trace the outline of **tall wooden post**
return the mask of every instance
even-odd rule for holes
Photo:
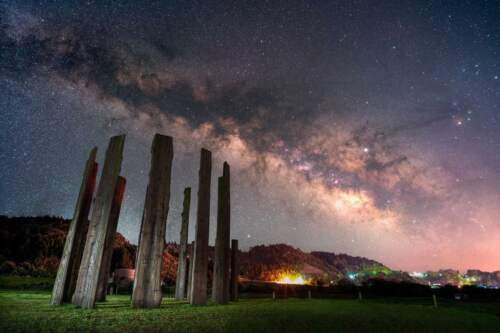
[[[73,303],[84,308],[93,308],[95,305],[98,281],[102,264],[104,245],[106,237],[113,200],[121,166],[125,135],[121,135],[112,137],[108,146],[102,173],[95,200],[86,240],[82,261],[80,266],[76,288],[73,297]]]
[[[195,238],[195,244],[193,260],[193,267],[190,297],[190,303],[193,305],[205,305],[207,300],[207,281],[208,259],[209,226],[210,212],[210,198],[211,176],[211,152],[202,148],[200,159],[199,180],[198,197],[197,220]]]
[[[101,269],[97,291],[96,300],[99,301],[105,301],[106,297],[108,280],[110,273],[113,251],[113,246],[119,218],[122,203],[126,185],[126,179],[120,176],[115,191],[111,212],[109,218],[110,219],[106,236],[103,254],[103,262]]]
[[[73,217],[67,234],[64,248],[58,270],[56,279],[54,283],[50,304],[55,305],[59,305],[65,302],[70,302],[75,289],[78,272],[85,244],[86,235],[88,227],[88,217],[95,187],[98,165],[95,161],[98,148],[94,147],[90,153],[85,166],[79,193]]]
[[[187,287],[186,296],[188,300],[191,298],[191,286],[192,280],[193,264],[193,260],[194,246],[195,242],[193,241],[192,240],[191,245],[189,251],[189,260],[188,264],[189,264],[188,268],[187,281]]]
[[[238,290],[239,272],[239,268],[238,245],[238,240],[234,239],[233,239],[231,243],[231,287],[230,291],[231,295],[230,294],[231,301],[237,301],[238,299]]]
[[[215,248],[215,257],[213,281],[212,292],[212,297],[213,301],[219,304],[227,304],[229,301],[230,273],[229,275],[230,267],[230,188],[229,165],[224,161],[223,172],[223,176],[218,178],[218,201],[217,224],[217,230]]]
[[[173,155],[173,144],[172,137],[156,134],[153,141],[152,147],[151,166],[142,222],[141,226],[139,247],[137,257],[134,286],[132,297],[132,307],[146,308],[159,307],[162,299],[161,280],[160,276],[162,263],[162,258],[165,242],[166,221],[169,209],[171,174]]]
[[[189,272],[191,259],[188,254],[186,258],[186,272],[184,282],[185,289],[184,287],[184,293],[183,298],[185,298],[189,299],[188,293],[189,279]]]
[[[186,288],[187,264],[187,254],[188,238],[189,216],[190,206],[191,192],[191,188],[187,187],[184,191],[183,210],[181,215],[182,223],[181,221],[180,240],[179,249],[178,266],[176,278],[176,284],[175,297],[178,301],[184,299],[185,295]]]

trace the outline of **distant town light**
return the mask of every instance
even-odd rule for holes
[[[415,278],[424,278],[428,275],[424,272],[412,272],[410,273],[409,274],[409,275]]]

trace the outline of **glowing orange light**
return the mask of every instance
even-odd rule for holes
[[[310,279],[306,279],[301,275],[297,273],[284,273],[279,275],[275,282],[281,284],[303,285],[310,284]]]

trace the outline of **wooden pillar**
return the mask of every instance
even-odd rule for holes
[[[77,283],[73,297],[73,303],[84,308],[93,308],[95,305],[98,281],[102,264],[104,245],[110,219],[111,210],[121,168],[123,150],[125,139],[125,135],[121,135],[112,137],[108,146],[102,173],[97,192],[88,231],[82,260],[79,271]]]
[[[191,192],[191,188],[187,187],[184,191],[183,210],[181,216],[181,223],[180,238],[179,249],[178,266],[176,278],[176,282],[175,297],[177,300],[181,300],[185,298],[186,284],[186,279],[188,267],[187,266],[187,253],[188,239],[189,217],[190,206]]]
[[[199,176],[198,201],[197,214],[197,220],[195,236],[195,246],[193,256],[193,268],[191,285],[190,302],[193,305],[205,305],[207,300],[207,281],[208,259],[209,226],[210,212],[210,198],[211,176],[211,152],[205,149],[201,149]]]
[[[233,239],[231,243],[231,281],[230,290],[231,296],[230,294],[231,301],[237,301],[238,299],[238,290],[239,272],[239,268],[238,245],[238,240],[234,239]]]
[[[50,302],[51,305],[60,305],[64,302],[70,302],[75,289],[78,272],[85,244],[86,235],[88,227],[88,217],[95,187],[98,165],[95,161],[98,148],[94,147],[91,151],[87,160],[84,170],[78,197],[76,204],[74,214],[66,238],[65,244],[54,285]]]
[[[188,265],[189,263],[188,269],[186,297],[188,300],[190,299],[191,291],[192,274],[193,268],[193,260],[194,246],[195,242],[193,241],[192,240],[191,245],[189,251],[189,258]]]
[[[126,179],[120,176],[115,191],[111,212],[109,218],[110,219],[106,236],[103,254],[103,265],[102,263],[96,298],[97,301],[105,301],[106,297],[108,281],[110,273],[113,251],[113,247],[118,223],[122,203],[126,185]]]
[[[169,209],[171,174],[173,155],[173,144],[172,137],[156,134],[153,140],[151,156],[151,167],[149,175],[149,182],[146,196],[140,235],[140,239],[137,257],[134,286],[132,297],[132,307],[146,308],[159,307],[162,299],[161,280],[160,276],[162,263],[162,258],[165,242],[166,222]]]
[[[185,285],[183,299],[186,298],[190,299],[189,298],[188,294],[189,278],[189,272],[191,259],[188,255],[186,258],[186,272],[184,282],[184,287]]]
[[[229,301],[229,296],[230,276],[229,272],[230,268],[230,192],[229,165],[225,162],[224,162],[223,171],[223,176],[218,178],[218,200],[217,223],[217,230],[215,248],[215,256],[213,280],[212,295],[213,301],[219,304],[227,304]]]
[[[230,264],[231,258],[230,235],[230,227],[231,221],[230,206],[230,170],[229,165],[226,161],[223,166],[223,172],[224,184],[225,188],[224,193],[225,194],[223,212],[224,210],[225,224],[224,242],[226,245],[225,253],[226,255],[226,265],[224,271],[224,282],[225,280],[224,289],[225,299],[230,300]]]

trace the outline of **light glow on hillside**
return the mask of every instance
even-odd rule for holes
[[[281,284],[302,285],[306,285],[311,283],[310,279],[308,279],[304,278],[301,274],[297,273],[283,273],[278,276],[278,278],[274,282]]]

